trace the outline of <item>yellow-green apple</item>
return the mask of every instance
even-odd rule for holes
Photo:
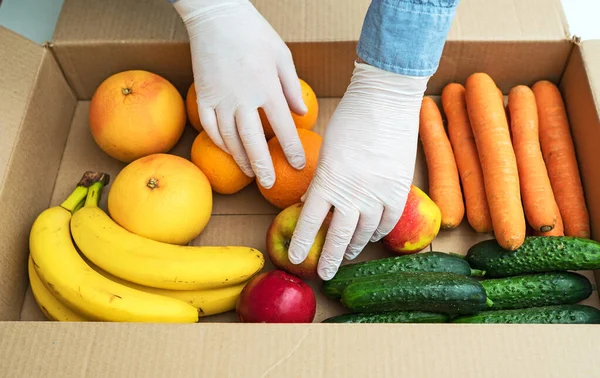
[[[439,208],[430,197],[415,185],[411,185],[404,210],[402,215],[398,222],[391,232],[382,239],[384,246],[389,250],[398,254],[410,254],[419,252],[429,245],[435,238],[438,234],[441,224],[441,213]]]
[[[331,213],[329,213],[319,230],[310,249],[308,256],[302,263],[296,265],[290,262],[288,256],[288,249],[302,209],[303,203],[297,203],[286,208],[279,213],[273,220],[267,232],[266,245],[269,257],[274,266],[289,273],[305,279],[318,278],[317,267],[331,218]]]

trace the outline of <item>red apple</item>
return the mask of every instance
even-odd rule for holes
[[[331,218],[331,213],[329,213],[319,230],[309,251],[307,258],[301,263],[296,265],[290,262],[288,256],[288,248],[301,212],[303,204],[299,203],[290,206],[281,211],[273,220],[267,232],[266,242],[267,252],[271,261],[276,268],[280,269],[304,279],[318,279],[317,267]]]
[[[246,284],[239,297],[236,306],[236,311],[241,322],[248,323],[312,323],[316,312],[316,298],[311,288],[299,278],[280,270],[273,270],[258,275]]]
[[[439,208],[430,197],[417,187],[412,184],[402,216],[391,232],[382,239],[384,246],[389,250],[398,254],[411,254],[419,252],[429,245],[435,238],[439,232],[441,224],[441,213]]]

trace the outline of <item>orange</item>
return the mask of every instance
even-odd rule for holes
[[[232,194],[241,190],[252,182],[254,178],[246,176],[236,163],[232,156],[228,154],[214,144],[205,131],[202,131],[196,138],[192,146],[191,153],[191,159],[194,164],[199,167],[206,176],[215,192],[222,194]]]
[[[202,126],[200,122],[198,107],[197,102],[197,95],[195,89],[195,83],[193,82],[189,88],[186,97],[186,110],[188,119],[192,126],[199,132],[203,130]]]
[[[172,149],[181,137],[185,127],[186,120],[185,105],[182,97],[175,87],[168,81],[162,77],[151,72],[139,70],[131,70],[117,73],[104,80],[96,90],[90,102],[89,114],[90,130],[94,139],[101,149],[110,156],[123,162],[128,163],[142,157],[156,153],[165,153]]]
[[[276,136],[268,142],[268,146],[272,159],[276,176],[274,185],[270,189],[266,189],[257,182],[260,191],[266,200],[278,208],[283,209],[300,202],[302,197],[308,188],[316,170],[322,141],[322,137],[318,134],[312,131],[304,129],[298,129],[298,133],[305,152],[306,160],[306,165],[302,170],[298,170],[292,167],[288,162]]]
[[[303,100],[308,110],[308,112],[303,116],[298,115],[293,112],[291,112],[296,128],[307,129],[311,130],[316,123],[318,115],[319,107],[316,95],[312,88],[303,80],[299,79],[301,86]],[[274,132],[262,108],[259,108],[259,113],[266,139],[270,139],[275,136]]]
[[[108,195],[108,209],[111,217],[120,225],[131,232],[150,239],[167,243],[185,245],[199,235],[208,223],[212,210],[212,192],[209,181],[200,169],[187,159],[169,154],[153,154],[134,161],[119,172],[111,186]]]

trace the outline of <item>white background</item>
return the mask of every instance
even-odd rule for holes
[[[41,44],[52,39],[55,24],[58,17],[63,0],[0,0],[0,24],[21,34]],[[600,0],[562,0],[569,24],[571,35],[575,35],[584,39],[600,39]],[[468,0],[472,1],[496,1],[494,0]],[[515,0],[525,2],[530,0]]]
[[[569,25],[571,35],[575,35],[580,37],[583,39],[600,39],[600,0],[562,0],[563,6]],[[528,0],[520,0],[524,2]]]

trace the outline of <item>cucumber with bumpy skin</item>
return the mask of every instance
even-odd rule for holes
[[[587,278],[577,273],[569,272],[550,272],[501,278],[489,279],[480,281],[486,291],[487,296],[493,303],[491,310],[524,308],[577,303],[589,297],[593,290],[591,283]]]
[[[600,243],[589,239],[564,236],[528,236],[520,247],[512,252],[502,248],[495,239],[491,239],[477,243],[471,247],[466,255],[466,259],[473,268],[485,270],[487,277],[503,277],[533,273],[574,270],[595,270],[600,269]]]
[[[324,320],[323,323],[445,323],[449,321],[449,315],[444,314],[414,311],[389,311],[391,312],[367,313],[352,313],[335,316]]]
[[[481,271],[473,271],[467,261],[463,258],[441,252],[422,252],[422,253],[392,257],[344,265],[340,267],[335,276],[331,280],[323,282],[323,291],[326,296],[333,299],[339,299],[345,287],[352,282],[362,279],[371,277],[388,275],[400,272],[443,272],[454,273],[468,276],[471,275],[481,275]]]
[[[450,314],[462,314],[475,313],[483,310],[487,305],[487,298],[483,286],[476,280],[470,277],[453,273],[425,272],[402,272],[383,278],[376,277],[366,280],[360,280],[349,284],[343,291],[341,301],[344,306],[355,312],[408,311],[420,311]]]
[[[600,310],[590,306],[576,304],[574,305],[560,305],[554,306],[536,307],[524,309],[501,310],[495,311],[485,311],[472,315],[465,315],[454,318],[451,322],[456,323],[514,324],[600,324]]]

